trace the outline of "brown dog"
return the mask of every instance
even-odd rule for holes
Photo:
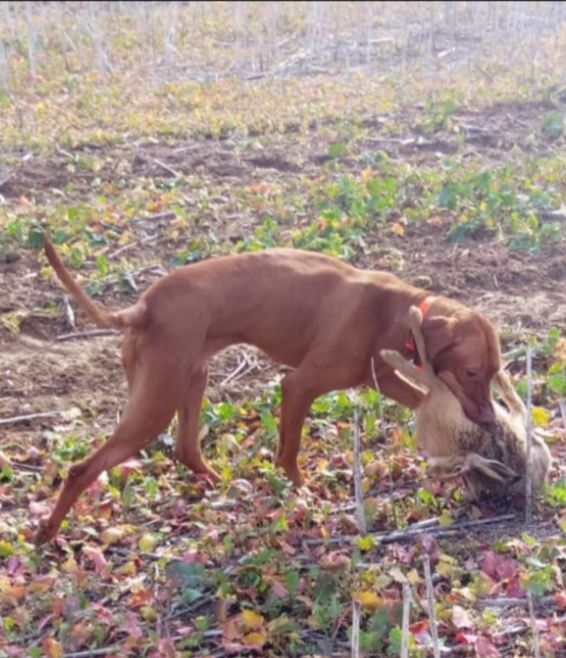
[[[499,343],[493,326],[481,315],[441,296],[429,298],[426,291],[408,285],[389,273],[361,270],[322,254],[283,249],[223,257],[179,268],[153,284],[132,307],[111,314],[100,308],[79,287],[46,238],[45,247],[47,258],[68,291],[96,324],[124,331],[123,358],[130,396],[116,430],[106,444],[81,463],[72,466],[52,515],[42,523],[35,540],[39,543],[52,539],[77,496],[103,472],[138,452],[167,427],[176,411],[180,422],[175,456],[193,471],[204,473],[217,482],[218,476],[205,461],[199,445],[199,411],[207,379],[207,361],[213,354],[237,342],[255,345],[277,361],[295,369],[283,378],[279,445],[276,460],[296,486],[304,482],[297,460],[303,422],[314,399],[328,391],[373,384],[375,374],[381,392],[402,404],[416,409],[424,393],[399,377],[379,356],[380,349],[394,349],[410,355],[408,318],[411,305],[427,305],[427,313],[422,329],[431,363],[461,403],[466,415],[475,422],[493,422],[494,413],[490,395],[490,381],[500,367]]]

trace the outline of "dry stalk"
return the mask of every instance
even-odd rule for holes
[[[409,627],[411,603],[411,589],[409,583],[403,583],[403,602],[402,625],[402,641],[400,658],[409,658]]]
[[[534,611],[533,599],[531,591],[527,591],[527,596],[528,606],[532,629],[533,637],[533,646],[534,658],[541,658],[540,642],[540,638],[538,628],[536,622],[536,617]]]
[[[63,302],[64,304],[66,317],[69,325],[72,329],[76,329],[75,315],[72,307],[70,303],[70,295],[65,294],[63,298]]]
[[[179,172],[169,166],[165,163],[158,159],[154,158],[153,157],[153,162],[161,168],[168,173],[169,173],[175,178],[179,178],[180,176]]]
[[[358,410],[355,406],[353,414],[353,428],[354,450],[354,478],[355,500],[357,521],[360,534],[367,535],[367,527],[363,504],[361,457],[360,435],[359,426]]]
[[[527,466],[525,484],[525,523],[530,523],[532,519],[533,496],[532,470],[530,467],[531,461],[532,439],[532,349],[530,345],[527,348],[526,358],[527,376],[527,418],[526,429],[527,439],[526,462]]]
[[[73,339],[78,338],[86,338],[104,336],[116,335],[120,335],[119,331],[112,329],[97,329],[93,330],[89,330],[80,332],[74,332],[56,335],[56,341],[64,341]]]
[[[435,611],[435,602],[430,563],[430,559],[428,555],[424,553],[423,560],[427,597],[427,603],[433,649],[434,658],[440,658],[440,652]]]
[[[61,412],[57,411],[52,411],[48,412],[42,412],[4,418],[0,418],[0,426],[5,426],[38,419],[47,418],[57,417],[61,415]]]
[[[562,398],[561,397],[558,401],[559,406],[561,414],[563,428],[566,432],[566,399]]]
[[[378,421],[382,420],[382,408],[381,393],[376,374],[374,357],[372,356],[370,363],[371,365],[371,370],[372,378],[375,389],[378,394],[378,402],[377,409]]]
[[[505,515],[456,523],[448,527],[431,527],[427,524],[415,524],[406,530],[386,533],[371,533],[371,536],[376,538],[381,544],[411,540],[421,535],[425,532],[436,537],[443,536],[452,536],[463,532],[468,528],[514,520],[517,518],[513,512]],[[352,543],[357,539],[357,535],[336,535],[328,539],[321,539],[305,540],[305,544],[310,546],[323,544],[328,545],[347,543]]]
[[[359,601],[353,599],[352,618],[352,636],[351,640],[352,658],[360,658],[360,629],[361,609],[361,605]]]

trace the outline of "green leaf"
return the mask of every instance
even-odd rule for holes
[[[562,136],[564,132],[564,118],[561,112],[555,110],[548,113],[543,119],[541,126],[541,131],[544,137],[550,140],[555,140]]]
[[[533,594],[537,596],[541,596],[553,590],[555,585],[554,582],[554,570],[553,566],[549,565],[528,574],[524,580],[525,587]]]
[[[390,630],[389,636],[389,646],[387,650],[388,655],[396,656],[400,655],[402,644],[402,631],[399,627],[395,627]]]
[[[29,230],[26,242],[26,246],[36,249],[42,248],[44,244],[44,229],[37,227],[33,227]]]
[[[109,270],[110,269],[108,260],[106,256],[102,255],[98,257],[96,261],[98,269],[101,275],[102,276],[106,276],[108,274]]]
[[[182,602],[186,604],[190,604],[203,597],[204,593],[198,589],[188,587],[183,589],[182,596]]]
[[[368,551],[374,548],[379,544],[379,540],[375,537],[371,535],[364,535],[366,536],[361,536],[357,538],[356,544],[361,551]]]
[[[566,368],[560,364],[555,364],[549,368],[547,381],[546,383],[548,388],[560,397],[566,396]]]
[[[555,507],[566,507],[566,479],[562,478],[550,484],[547,484],[544,488],[544,496],[546,501],[551,505]]]
[[[439,205],[452,210],[456,209],[458,198],[458,191],[456,185],[452,183],[448,183],[444,185],[439,194],[438,201]]]
[[[335,159],[346,156],[348,152],[348,147],[347,143],[342,141],[343,142],[336,142],[330,145],[328,149],[328,153],[331,157]]]

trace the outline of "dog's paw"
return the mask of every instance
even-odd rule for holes
[[[40,546],[47,543],[53,539],[57,532],[57,527],[55,527],[53,523],[51,523],[50,519],[45,519],[40,521],[39,527],[36,533],[34,538],[34,542],[36,546]]]
[[[294,488],[299,488],[305,484],[304,476],[296,463],[288,463],[277,456],[275,460],[275,465],[282,468],[290,481],[292,482]]]

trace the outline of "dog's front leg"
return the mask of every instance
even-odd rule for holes
[[[333,344],[329,349],[326,345],[317,352],[311,352],[308,358],[294,371],[285,376],[282,382],[282,400],[280,420],[280,438],[275,463],[283,468],[290,479],[297,486],[303,485],[304,479],[297,462],[303,424],[313,401],[321,395],[330,391],[341,390],[360,384],[359,375],[349,359],[337,364],[335,357],[337,349]],[[331,366],[321,365],[331,363]]]

